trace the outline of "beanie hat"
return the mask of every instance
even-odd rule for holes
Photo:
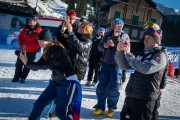
[[[122,28],[124,26],[124,24],[123,20],[119,18],[115,18],[112,22],[113,25],[117,25],[117,24],[121,25]]]
[[[148,21],[144,24],[145,30],[148,26],[150,28],[154,28],[155,30],[159,30],[160,29],[159,25],[158,25],[155,23],[151,21]]]
[[[69,16],[75,16],[76,18],[76,12],[74,10],[65,11],[67,12],[65,13]]]
[[[43,29],[38,36],[38,40],[47,41],[53,41],[53,39],[49,30],[50,29]]]
[[[103,27],[99,27],[98,30],[98,32],[103,32],[104,34],[105,30]]]
[[[147,34],[151,36],[156,40],[159,45],[161,44],[162,36],[162,31],[159,26],[160,25],[156,25],[158,24],[151,22],[153,21],[147,21],[144,26],[145,28],[145,36]]]

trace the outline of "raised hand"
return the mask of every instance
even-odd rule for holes
[[[73,28],[71,24],[69,23],[67,23],[67,26],[68,32],[73,32]]]
[[[117,51],[124,51],[124,42],[120,41],[117,46]]]
[[[129,41],[125,41],[127,42],[123,43],[124,50],[124,54],[130,53],[130,49],[131,51],[130,46],[130,42]]]
[[[109,48],[110,46],[114,47],[114,44],[112,40],[108,40],[107,43],[104,44],[104,48]]]

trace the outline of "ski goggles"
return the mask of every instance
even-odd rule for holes
[[[38,19],[29,17],[26,19],[30,22],[32,22],[34,19],[36,21]]]
[[[103,32],[104,34],[105,30],[105,29],[101,27],[99,27],[98,30],[98,32]]]
[[[145,33],[146,34],[151,36],[155,36],[157,39],[161,40],[162,37],[161,37],[160,33],[159,33],[155,30],[152,28],[148,28],[150,27],[146,28]]]
[[[125,26],[124,25],[124,23],[122,19],[117,18],[113,20],[112,24],[117,25],[121,27]]]

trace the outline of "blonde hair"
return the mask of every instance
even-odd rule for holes
[[[59,45],[61,48],[65,48],[64,47],[60,42],[56,41],[50,41],[47,46],[44,50],[43,55],[42,55],[45,60],[48,58],[49,52],[51,47],[55,45]]]
[[[91,37],[93,32],[93,28],[91,24],[88,22],[84,22],[79,26],[82,27],[83,27],[85,35],[89,37]]]

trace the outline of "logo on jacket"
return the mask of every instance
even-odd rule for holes
[[[139,61],[141,61],[141,60],[143,57],[139,55],[135,58]]]

